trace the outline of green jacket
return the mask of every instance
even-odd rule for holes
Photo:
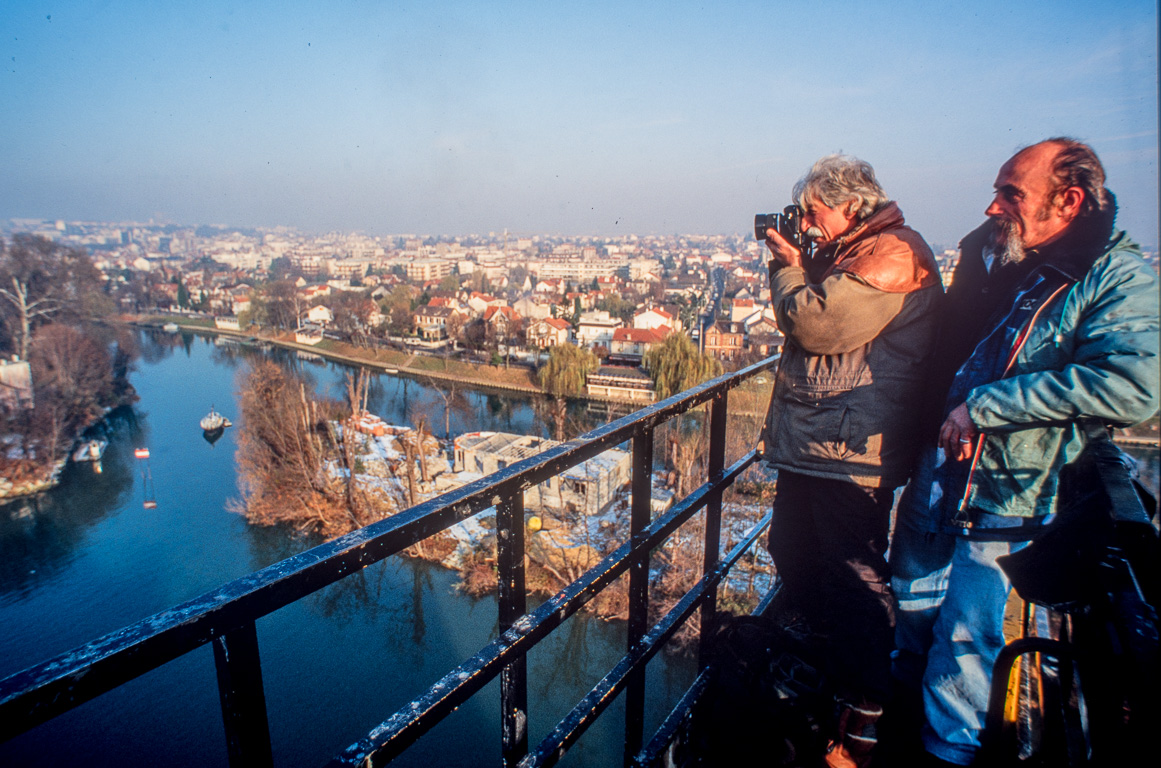
[[[1111,212],[1105,229],[1100,221],[1092,224],[1099,241],[1082,231],[1029,256],[1040,262],[1020,284],[1004,313],[997,317],[956,374],[946,405],[947,411],[966,401],[970,418],[985,437],[967,497],[967,509],[1003,516],[1038,517],[1055,512],[1059,471],[1078,456],[1086,444],[1086,431],[1106,425],[1125,426],[1144,421],[1158,408],[1158,282],[1156,273],[1142,260],[1139,249],[1123,232],[1111,232]],[[963,496],[970,462],[948,462],[936,470],[945,523]],[[1006,376],[1002,370],[1022,333],[1027,336]],[[965,241],[961,259],[983,259],[982,252]]]
[[[931,251],[918,233],[905,226],[901,211],[890,202],[838,241],[820,250],[808,269],[789,267],[771,270],[771,298],[778,325],[786,339],[762,436],[764,459],[774,468],[871,486],[896,487],[905,482],[917,450],[920,409],[915,406],[922,389],[926,365],[936,337],[936,308],[943,291]]]

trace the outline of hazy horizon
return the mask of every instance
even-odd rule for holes
[[[869,161],[912,225],[931,242],[951,246],[983,219],[997,169],[1018,147],[1061,133],[1090,142],[1104,161],[1120,210],[1118,225],[1148,248],[1158,245],[1157,13],[1154,2],[975,3],[969,6],[827,2],[785,7],[756,2],[551,5],[528,2],[481,4],[441,0],[406,9],[394,3],[239,3],[222,0],[177,7],[135,2],[49,4],[16,0],[7,7],[0,95],[10,111],[0,126],[0,217],[295,228],[310,233],[347,232],[457,236],[495,232],[573,236],[746,234],[755,213],[781,209],[795,182],[819,156],[843,150]]]

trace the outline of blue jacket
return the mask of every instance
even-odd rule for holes
[[[1106,425],[1125,426],[1145,420],[1158,410],[1158,276],[1141,258],[1139,249],[1124,233],[1111,231],[1115,209],[1073,226],[1058,242],[1028,255],[1036,264],[986,326],[986,330],[955,375],[946,401],[944,414],[966,401],[970,418],[985,436],[964,507],[978,517],[1039,518],[1054,513],[1060,469],[1079,455],[1086,442],[1086,431]],[[940,451],[932,451],[915,480],[934,479],[931,496],[918,489],[913,502],[925,499],[945,526],[954,519],[968,480],[971,462],[944,461]],[[969,236],[961,246],[961,268],[966,260],[985,259],[978,237],[972,244]],[[1026,337],[1006,373],[1009,359],[1020,338]]]

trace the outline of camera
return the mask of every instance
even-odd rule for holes
[[[801,230],[800,226],[803,210],[798,205],[789,205],[780,213],[757,214],[754,221],[755,227],[755,235],[758,240],[766,241],[766,229],[774,229],[786,240],[800,251],[803,256],[808,256],[812,247],[812,243]]]

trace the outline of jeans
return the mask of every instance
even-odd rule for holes
[[[1027,542],[987,541],[931,531],[929,523],[902,503],[891,550],[892,587],[896,598],[896,650],[892,659],[892,675],[905,691],[921,691],[925,720],[922,743],[928,752],[944,761],[968,766],[978,750],[986,716],[995,660],[1005,643],[1002,629],[1005,606],[1012,585],[996,562],[996,558],[1027,546]]]

